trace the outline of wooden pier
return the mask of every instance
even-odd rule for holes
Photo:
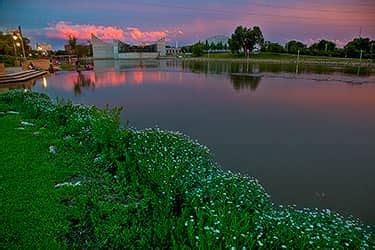
[[[6,84],[23,82],[37,78],[46,74],[47,74],[47,71],[33,70],[25,70],[27,71],[15,72],[17,73],[0,74],[0,84]]]

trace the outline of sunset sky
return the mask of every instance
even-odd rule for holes
[[[343,45],[361,32],[363,36],[375,39],[375,0],[320,0],[312,1],[290,0],[232,0],[228,1],[208,0],[204,1],[192,0],[188,1],[176,0],[155,1],[149,0],[126,0],[122,1],[108,0],[104,1],[94,0],[61,0],[57,1],[35,0],[0,0],[0,31],[21,25],[26,36],[31,37],[33,45],[37,42],[47,42],[52,44],[55,49],[61,48],[69,34],[73,35],[82,40],[89,39],[91,32],[104,39],[118,39],[129,42],[144,42],[153,41],[165,35],[170,44],[188,44],[215,35],[230,35],[237,25],[253,26],[257,25],[261,27],[266,40],[284,43],[288,40],[297,39],[309,44],[323,38],[336,41],[339,46]]]

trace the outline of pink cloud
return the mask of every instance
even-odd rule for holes
[[[122,28],[114,26],[107,26],[87,24],[73,24],[62,21],[57,22],[57,23],[46,28],[46,36],[50,38],[66,39],[70,36],[73,36],[80,40],[87,40],[91,38],[91,33],[98,37],[105,40],[116,39],[124,41],[133,42],[152,42],[164,37],[170,36],[172,37],[183,34],[182,30],[172,31],[165,30],[153,31],[143,31],[139,28],[135,27]]]
[[[125,36],[125,32],[120,28],[113,26],[107,26],[83,24],[72,24],[62,21],[60,21],[54,25],[47,28],[46,31],[46,36],[52,38],[66,39],[70,36],[73,36],[81,40],[86,40],[91,38],[91,33],[103,39],[123,39]]]
[[[139,29],[140,28],[133,27],[128,27],[130,28],[126,28],[125,33],[126,34],[125,37],[126,40],[139,41],[154,41],[167,36],[167,32],[165,31],[152,31],[144,32]]]

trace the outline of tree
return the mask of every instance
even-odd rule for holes
[[[286,45],[286,49],[288,53],[298,54],[298,49],[302,55],[303,54],[306,52],[306,45],[299,41],[291,40],[293,41],[289,41]]]
[[[208,42],[206,39],[204,46],[204,50],[207,51],[208,51],[210,47]]]
[[[344,47],[345,53],[347,57],[356,57],[358,58],[360,56],[360,52],[362,49],[363,53],[363,57],[370,57],[371,49],[371,44],[374,43],[375,43],[375,41],[370,41],[370,39],[368,38],[356,38],[351,41]]]
[[[182,52],[185,53],[192,53],[192,45],[186,45],[188,46],[183,46],[181,49]]]
[[[325,40],[321,40],[317,43],[315,43],[309,47],[312,47],[310,48],[316,49],[320,51],[332,51],[336,48],[336,44],[333,42]]]
[[[210,46],[210,50],[216,50],[216,44],[213,42],[211,42]]]
[[[223,50],[224,46],[222,42],[221,41],[216,45],[216,49],[219,50]]]
[[[78,44],[80,45],[76,45],[75,50],[78,57],[86,57],[91,55],[91,51],[90,46],[92,45],[86,45]]]
[[[273,43],[269,41],[265,41],[267,42],[264,42],[261,48],[262,51],[264,52],[281,53],[285,52],[285,50],[283,46],[277,43]]]
[[[77,40],[76,37],[75,37],[71,35],[69,35],[68,41],[69,47],[70,45],[70,49],[73,55],[74,54],[76,53]]]
[[[0,32],[0,54],[3,55],[10,55],[14,56],[14,44],[15,42],[13,38],[13,35],[18,35],[16,34],[6,33]],[[30,53],[32,49],[30,45],[30,40],[26,37],[22,37],[22,40],[23,42],[26,55],[27,57],[28,53]],[[18,54],[20,55],[20,49],[16,48]],[[19,38],[17,38],[17,41],[20,42]]]
[[[0,54],[3,55],[14,55],[14,46],[13,44],[14,42],[11,34],[4,33],[0,33]]]
[[[241,26],[238,26],[235,30],[231,37],[228,41],[229,45],[230,48],[233,53],[239,53],[242,51],[248,54],[252,52],[254,48],[257,44],[261,45],[264,41],[263,35],[260,28],[257,26],[252,27],[254,28],[249,28]]]
[[[193,45],[192,45],[191,49],[193,56],[202,56],[204,51],[204,44],[199,41],[199,42]]]
[[[313,44],[309,47],[309,51],[311,55],[333,55],[336,49],[336,44],[333,42],[325,40],[321,40],[318,42]]]

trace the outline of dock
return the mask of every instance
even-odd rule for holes
[[[25,70],[27,71],[23,71],[14,73],[0,74],[0,84],[6,84],[23,82],[37,78],[47,74],[47,71],[35,70]]]

